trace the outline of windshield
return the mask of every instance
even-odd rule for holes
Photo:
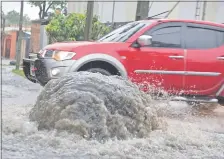
[[[111,32],[100,39],[97,41],[104,42],[125,42],[127,40],[138,31],[144,27],[148,26],[151,23],[147,22],[149,23],[139,22],[132,22],[130,23],[129,23]]]

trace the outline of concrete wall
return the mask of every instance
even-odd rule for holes
[[[136,12],[137,2],[127,2],[123,1],[121,2],[117,1],[118,2],[115,2],[114,18],[114,22],[118,22],[131,21],[135,20],[135,16]],[[104,23],[106,22],[110,22],[112,21],[113,3],[112,1],[108,2],[104,2],[100,1],[102,2],[94,2],[94,14],[98,15],[100,19],[100,21]],[[68,13],[74,13],[72,12],[81,13],[85,13],[87,6],[87,2],[82,2],[78,1],[80,2],[68,2]]]
[[[177,18],[184,19],[195,19],[196,2],[180,2],[176,8],[173,11],[168,18],[174,18],[179,19]],[[206,12],[205,16],[205,20],[210,21],[212,21],[220,23],[224,23],[224,2],[207,2]],[[154,2],[150,11],[149,12],[149,16],[151,16],[163,11],[168,10],[172,8],[176,2]],[[201,5],[200,20],[202,17],[203,3],[202,1],[200,7]]]
[[[46,25],[41,25],[40,28],[40,48],[44,48],[47,44],[48,46],[48,38],[45,28]]]
[[[206,16],[206,20],[213,21],[215,21],[219,23],[224,23],[224,2],[207,2],[207,10],[208,14]]]
[[[124,1],[120,2],[116,1],[115,6],[114,18],[114,22],[120,22],[131,21],[135,20],[136,10],[137,6],[137,2],[136,1],[130,2],[131,1],[127,2]],[[168,18],[183,19],[195,19],[196,1],[191,1],[193,2],[180,2],[178,5],[169,16]],[[217,22],[222,23],[224,23],[224,2],[214,2],[208,1],[207,4],[205,20]],[[101,22],[105,23],[106,22],[111,22],[112,18],[113,2],[104,2],[100,1],[102,2],[95,2],[94,5],[95,5],[94,12],[96,14],[100,17]],[[168,0],[163,0],[168,2],[150,2],[153,3],[148,15],[152,16],[171,9],[175,4],[177,2],[175,2]],[[68,13],[76,12],[81,13],[85,13],[87,5],[87,2],[68,2]],[[203,1],[202,3],[201,1],[201,11],[200,15],[202,16]],[[165,14],[160,16],[159,17],[163,18]]]

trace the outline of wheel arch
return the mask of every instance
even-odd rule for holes
[[[127,79],[128,77],[127,72],[125,68],[121,62],[112,56],[106,54],[100,53],[93,53],[95,54],[91,54],[84,56],[76,61],[71,67],[70,66],[69,72],[74,72],[78,71],[81,67],[90,62],[97,61],[101,61],[106,62],[114,66],[119,72],[123,78]]]
[[[221,97],[223,97],[224,99],[224,83],[220,88],[216,94],[216,96]]]

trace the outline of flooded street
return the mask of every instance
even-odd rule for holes
[[[198,159],[224,159],[224,114],[221,109],[218,110],[217,114],[204,116],[192,116],[186,103],[180,102],[170,102],[169,105],[165,102],[154,102],[155,105],[164,105],[166,110],[168,106],[170,111],[164,111],[163,115],[161,119],[166,122],[162,127],[162,129],[151,131],[147,138],[133,138],[122,140],[110,139],[104,143],[102,143],[96,140],[87,140],[74,133],[70,133],[67,131],[59,131],[52,129],[48,129],[38,130],[38,126],[36,122],[31,122],[29,118],[31,109],[34,107],[38,96],[43,88],[36,84],[32,83],[20,76],[12,74],[10,66],[3,66],[2,73],[2,100],[3,138],[2,145],[3,143],[2,153],[4,159],[8,158],[9,159],[17,158],[26,159],[34,159],[73,158],[81,158],[88,159],[92,158],[115,159],[121,159],[125,158],[134,159],[174,159],[172,158],[185,159],[191,158]],[[172,117],[171,112],[176,115]]]

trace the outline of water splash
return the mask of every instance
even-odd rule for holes
[[[67,75],[62,78],[49,82],[41,93],[33,109],[31,110],[30,119],[37,122],[39,129],[50,129],[65,130],[79,135],[87,139],[96,139],[100,141],[106,139],[112,138],[125,139],[136,137],[141,138],[149,136],[150,132],[158,128],[159,126],[159,121],[157,118],[156,110],[149,96],[140,91],[136,85],[117,76],[105,76],[97,73],[79,72]]]

